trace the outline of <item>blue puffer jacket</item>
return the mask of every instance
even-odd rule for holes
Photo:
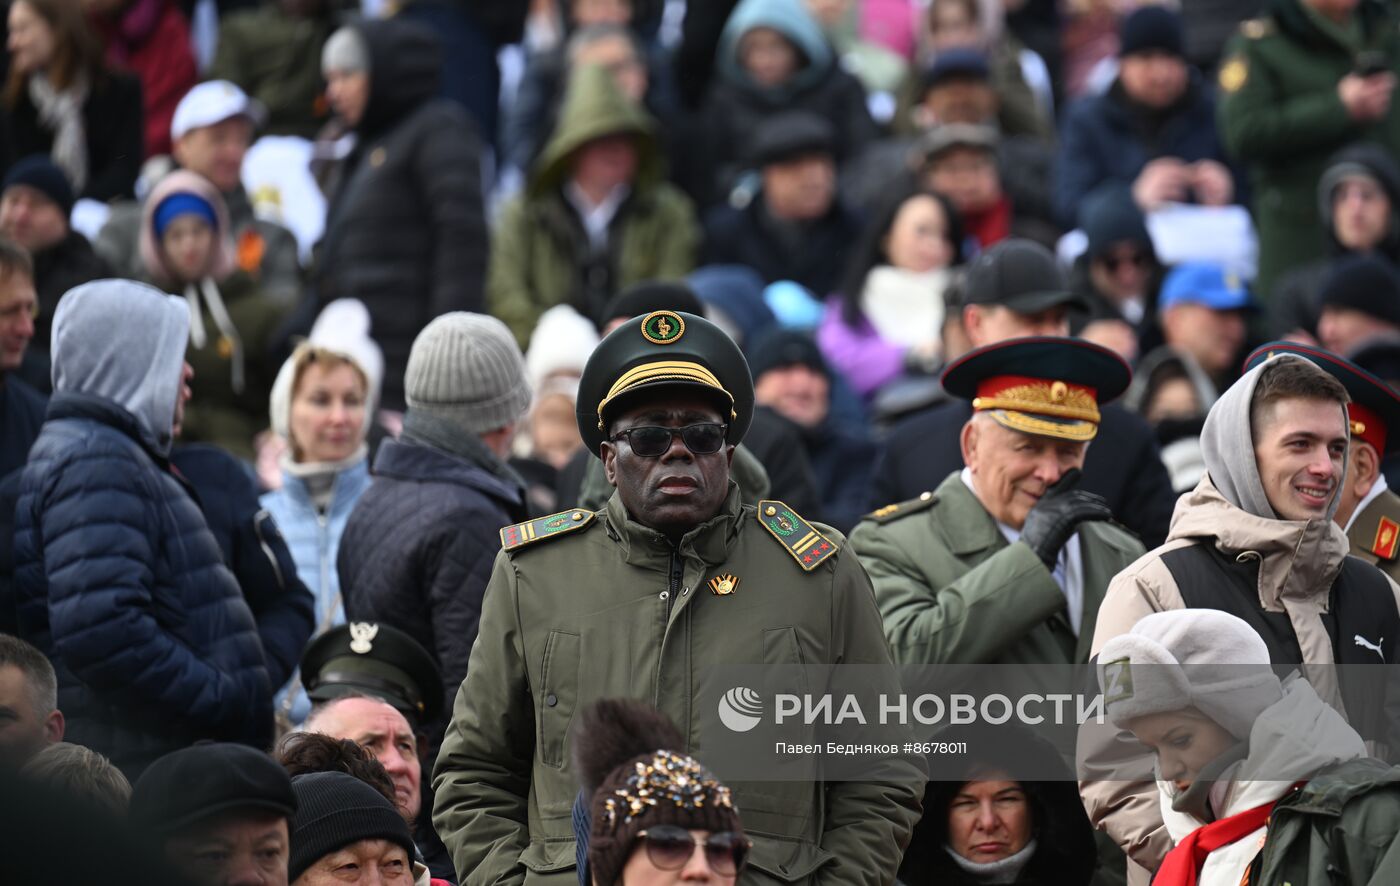
[[[263,651],[252,615],[195,501],[170,470],[164,457],[147,447],[136,417],[108,399],[81,393],[56,393],[21,480],[15,539],[17,615],[20,633],[49,655],[59,675],[59,705],[67,720],[67,739],[105,753],[132,779],[158,756],[205,738],[265,746],[272,738],[271,695]]]
[[[282,474],[283,488],[262,495],[260,502],[279,527],[294,560],[298,576],[315,597],[315,624],[313,638],[325,629],[343,623],[345,619],[340,583],[336,563],[341,539],[351,512],[370,483],[368,459],[364,458],[336,474],[328,507],[324,514],[318,510],[303,480],[285,471]],[[288,705],[286,687],[277,696],[277,708],[286,710],[291,722],[300,725],[310,711],[310,701],[300,687],[297,674],[292,677],[298,689]]]

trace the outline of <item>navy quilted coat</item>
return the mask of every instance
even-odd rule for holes
[[[57,393],[22,477],[16,513],[15,586],[19,632],[49,655],[59,676],[59,704],[67,722],[67,739],[105,753],[133,779],[155,758],[203,738],[266,746],[272,739],[271,691],[262,647],[253,617],[195,501],[161,455],[145,444],[137,418],[111,400],[84,393]]]
[[[433,752],[445,729],[476,638],[483,597],[500,544],[499,528],[526,519],[521,490],[465,459],[416,442],[394,440],[383,443],[374,464],[374,479],[353,510],[340,543],[337,566],[348,621],[382,621],[407,632],[435,656],[443,677],[445,702],[438,722],[425,725]]]

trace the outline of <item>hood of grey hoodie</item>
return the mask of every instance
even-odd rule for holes
[[[1257,517],[1268,519],[1280,519],[1269,502],[1258,472],[1250,415],[1254,392],[1263,371],[1273,363],[1271,359],[1249,371],[1221,395],[1207,415],[1201,437],[1201,448],[1208,474],[1213,485],[1228,502]],[[1326,519],[1331,522],[1339,505],[1339,496],[1334,493],[1327,510]],[[1296,355],[1280,354],[1272,359],[1295,360],[1313,368],[1310,361]],[[1346,406],[1340,405],[1344,426],[1348,426]],[[1339,491],[1345,482],[1345,469],[1335,485]]]
[[[51,340],[52,378],[55,393],[78,393],[103,398],[119,405],[137,419],[145,444],[162,455],[168,455],[173,441],[173,424],[189,333],[189,309],[183,300],[136,281],[109,279],[90,282],[74,288],[61,298],[54,315]]]

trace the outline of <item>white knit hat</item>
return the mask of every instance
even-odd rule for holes
[[[531,388],[525,372],[523,357],[512,333],[498,318],[467,312],[453,312],[437,317],[423,329],[413,343],[405,374],[405,394],[409,409],[431,412],[472,433],[483,433],[515,422],[530,408]]]
[[[1109,640],[1099,653],[1097,669],[1108,715],[1114,724],[1124,728],[1129,721],[1149,714],[1195,708],[1240,740],[1247,738],[1258,715],[1282,698],[1281,682],[1271,668],[1268,647],[1256,631],[1242,619],[1222,611],[1210,609],[1184,609],[1151,614],[1138,621],[1129,632]]]
[[[537,390],[550,375],[566,375],[581,376],[590,355],[600,340],[596,326],[570,306],[561,304],[550,308],[543,313],[531,334],[525,357],[526,365],[531,384]]]

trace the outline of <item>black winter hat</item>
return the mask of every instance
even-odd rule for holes
[[[991,77],[989,64],[986,54],[975,48],[958,47],[941,51],[932,64],[926,69],[921,78],[921,94],[946,80],[954,78],[964,78],[989,82]]]
[[[2,191],[16,185],[27,186],[38,190],[60,207],[65,217],[71,214],[75,199],[71,184],[63,171],[47,155],[35,154],[24,158],[14,163],[4,177]]]
[[[803,365],[822,375],[830,376],[827,364],[818,346],[811,336],[799,330],[781,329],[762,338],[755,344],[749,364],[755,383],[766,371],[793,365]]]
[[[158,759],[147,768],[131,791],[130,812],[133,820],[160,834],[167,834],[214,815],[236,809],[266,810],[290,818],[298,806],[288,775],[271,756],[239,743],[200,743],[171,753]]]
[[[1080,225],[1087,238],[1087,250],[1090,258],[1104,256],[1116,243],[1129,242],[1142,246],[1155,255],[1151,238],[1146,226],[1144,215],[1133,199],[1127,188],[1110,190],[1087,199],[1080,209]]]
[[[836,145],[835,129],[828,120],[812,112],[795,110],[779,113],[767,119],[757,127],[749,146],[749,164],[756,168],[790,160],[803,155],[817,153],[834,154]]]
[[[298,776],[290,781],[298,803],[298,809],[291,823],[288,880],[293,881],[325,855],[362,840],[383,839],[402,846],[411,861],[416,853],[408,826],[390,801],[368,784],[344,772],[317,772]]]
[[[1321,294],[1321,306],[1356,310],[1400,328],[1400,274],[1392,263],[1385,259],[1372,255],[1351,255],[1339,259],[1333,263]]]
[[[1146,51],[1161,51],[1184,57],[1184,38],[1182,22],[1178,13],[1160,5],[1149,5],[1137,9],[1125,18],[1120,29],[1120,57]]]
[[[690,286],[682,282],[649,280],[639,282],[625,289],[608,302],[601,316],[600,329],[617,319],[627,319],[661,310],[679,311],[702,316],[705,312],[703,303]]]

